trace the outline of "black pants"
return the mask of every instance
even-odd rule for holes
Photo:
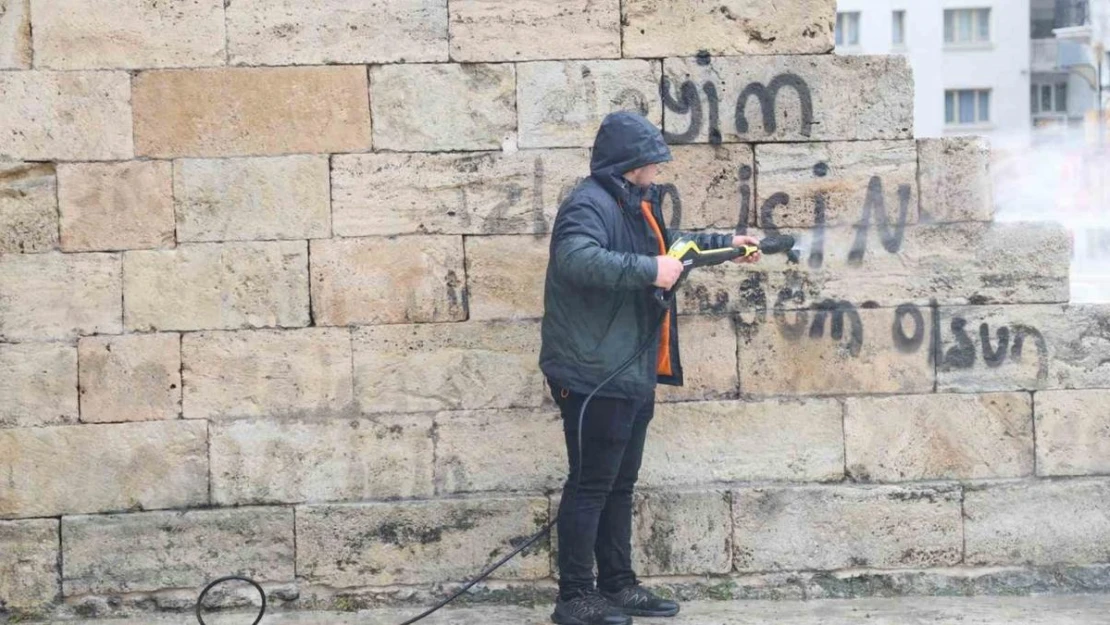
[[[631,561],[632,496],[639,472],[647,429],[654,412],[654,396],[640,401],[594,397],[588,405],[584,419],[582,438],[582,459],[578,457],[578,422],[581,406],[586,396],[552,385],[552,393],[562,413],[569,468],[557,519],[559,579],[560,596],[569,597],[579,590],[593,588],[595,580],[593,572],[595,561],[597,566],[597,587],[612,592],[637,581]],[[581,475],[577,493],[574,485]]]

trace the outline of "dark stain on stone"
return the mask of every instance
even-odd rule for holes
[[[697,52],[696,57],[696,61],[698,65],[702,66],[706,66],[710,65],[712,61],[712,57],[708,50],[702,49]]]

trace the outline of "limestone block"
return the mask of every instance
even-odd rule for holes
[[[770,0],[627,0],[623,5],[624,55],[639,57],[693,56],[697,54],[726,55],[790,54],[820,54],[830,52],[834,46],[836,0],[808,0],[780,3]]]
[[[971,565],[1050,565],[1057,564],[1078,565],[1107,562],[1110,558],[1110,482],[1105,479],[1080,479],[1063,481],[1033,481],[993,485],[980,489],[968,489],[964,496],[966,547],[966,562]]]
[[[227,17],[230,63],[245,65],[310,65],[435,62],[448,60],[448,21],[446,0],[329,0],[307,3],[290,0],[236,0],[227,6]]]
[[[498,0],[458,0],[450,2],[451,40],[451,59],[456,62],[517,61],[552,59],[580,59],[617,58],[621,57],[620,0],[605,0],[583,3],[573,0],[519,0],[509,3]]]
[[[137,423],[81,425],[0,430],[0,475],[6,475],[6,488],[0,491],[0,517],[37,517],[69,514],[196,506],[208,502],[208,475],[206,423],[194,421],[157,421]]]
[[[1038,392],[1034,397],[1037,443],[1037,474],[1042,476],[1061,475],[1110,474],[1110,390],[1086,390],[1082,391],[1052,391]]]
[[[528,150],[512,152],[456,153],[431,154],[421,153],[400,154],[388,153],[336,155],[332,158],[333,215],[336,235],[343,236],[388,235],[413,233],[444,234],[516,234],[548,232],[562,200],[582,178],[589,175],[589,154],[585,149],[566,150]]]
[[[682,362],[684,378],[684,386],[680,387],[661,385],[657,387],[657,401],[692,401],[736,398],[739,394],[739,380],[737,366],[736,335],[732,318],[724,316],[680,316],[678,322],[678,334],[681,353],[687,355]]]
[[[842,479],[844,472],[842,410],[840,404],[831,399],[806,399],[802,400],[773,400],[757,402],[700,402],[657,405],[640,474],[641,483],[651,486],[662,486],[722,482],[780,480],[787,481],[832,481]]]
[[[899,56],[821,55],[817,56],[761,56],[756,63],[743,55],[712,59],[687,57],[665,59],[663,75],[665,130],[674,143],[714,143],[718,134],[723,142],[828,141],[849,141],[913,138],[913,95],[911,70],[906,60]]]
[[[296,153],[321,153],[359,151],[370,148],[371,126],[365,69],[358,66],[315,67],[248,68],[213,68],[190,70],[158,70],[142,72],[134,79],[133,96],[136,153],[152,157],[273,155]]]
[[[545,400],[544,378],[538,367],[540,328],[537,321],[519,322],[480,322],[378,326],[355,329],[354,338],[355,391],[360,410],[365,413],[434,411],[441,410],[472,410],[488,408],[539,407]]]
[[[1032,476],[1034,466],[1032,399],[1026,393],[990,393],[981,395],[959,394],[928,394],[893,397],[850,398],[846,400],[845,431],[848,470],[856,480],[890,482],[940,479],[976,479]]]
[[[645,575],[686,575],[725,574],[731,572],[732,566],[731,550],[732,528],[729,492],[719,491],[695,491],[689,492],[652,491],[638,494],[635,499],[633,539],[633,561],[638,573]]]
[[[515,85],[517,78],[512,64],[439,64],[421,65],[406,64],[370,67],[370,87],[374,95],[370,102],[374,123],[374,149],[400,151],[448,151],[500,149],[502,144],[513,137],[517,126]]]
[[[0,254],[46,252],[58,247],[58,222],[57,183],[55,165],[48,163],[0,162]],[[0,9],[0,23],[5,18]],[[0,0],[1,7],[4,0]]]
[[[330,416],[348,411],[352,404],[351,343],[349,330],[342,328],[306,328],[295,330],[267,330],[188,333],[182,340],[182,371],[184,378],[184,415],[191,419],[211,419],[245,417],[287,417]]]
[[[811,307],[827,300],[844,300],[858,306],[895,307],[905,305],[924,307],[934,302],[944,305],[996,303],[1000,304],[1066,302],[1069,297],[1069,268],[1072,251],[1067,232],[1057,224],[1046,222],[966,223],[904,226],[874,220],[867,226],[784,231],[795,236],[800,262],[792,265],[784,255],[765,256],[760,265],[712,267],[692,273],[680,296],[680,307],[687,312],[717,312],[751,310],[778,305],[790,308]]]
[[[227,505],[368,500],[401,497],[427,497],[432,495],[433,459],[431,420],[425,417],[379,423],[364,419],[290,420],[261,419],[214,422],[211,427],[212,498],[215,503]]]
[[[755,155],[758,184],[756,223],[764,230],[776,228],[811,228],[823,223],[829,226],[855,225],[863,220],[877,221],[883,217],[900,224],[917,222],[917,150],[914,141],[858,141],[838,143],[807,143],[769,144],[757,146]]]
[[[63,517],[61,526],[64,564],[63,588],[66,595],[123,593],[153,591],[169,588],[198,588],[220,576],[232,574],[245,575],[257,581],[292,581],[294,576],[294,514],[291,507],[147,512],[127,514]]]
[[[545,498],[501,499],[470,499],[391,503],[302,506],[297,508],[297,573],[307,581],[337,587],[346,587],[449,582],[465,578],[509,551],[510,546],[535,534],[548,520],[548,502]],[[549,576],[548,546],[542,540],[493,573],[492,579],[539,579]]]
[[[175,250],[126,252],[124,257],[125,322],[128,329],[134,331],[161,330],[192,330],[306,326],[309,322],[308,257],[306,244],[302,241],[279,242],[205,243],[182,245]]]
[[[0,0],[0,69],[30,69],[32,61],[31,22],[30,0]]]
[[[0,159],[36,161],[69,160],[114,160],[131,158],[133,154],[131,92],[129,75],[122,71],[36,71],[0,71],[0,93],[4,94],[4,106],[0,108]]]
[[[116,163],[62,164],[58,166],[58,199],[61,217],[61,246],[64,251],[109,251],[173,247],[175,243],[175,223],[173,205],[172,164],[167,161],[131,161]]]
[[[55,519],[36,519],[20,521],[0,521],[0,605],[10,608],[33,610],[46,607],[58,598],[60,591],[58,584],[59,568],[59,521]]]
[[[947,137],[939,139],[922,139],[918,141],[921,192],[921,220],[928,222],[991,221],[994,216],[993,189],[990,171],[990,141],[983,137]]]
[[[80,339],[78,346],[80,370],[81,421],[88,422],[140,421],[177,418],[181,413],[181,377],[180,336],[176,334],[145,334],[108,337],[88,337]]]
[[[981,306],[940,308],[940,341],[938,355],[938,389],[955,391],[1110,388],[1110,306],[1093,304],[1079,305]]]
[[[601,122],[608,113],[619,110],[629,110],[641,113],[658,126],[662,126],[662,111],[658,96],[660,64],[654,61],[630,60],[569,61],[547,61],[521,64],[517,66],[520,146],[527,148],[554,147],[591,147]]]
[[[311,279],[312,303],[315,322],[321,325],[421,323],[464,320],[466,316],[466,290],[462,238],[455,236],[422,236],[399,238],[378,237],[316,240],[311,242]]]
[[[550,236],[505,235],[501,236],[469,236],[465,238],[469,318],[475,320],[540,318],[543,314],[544,283],[549,259]]]
[[[321,155],[297,155],[280,157],[213,159],[182,159],[174,163],[173,193],[177,218],[177,236],[180,241],[264,240],[324,238],[331,234],[329,175],[328,157]]]
[[[844,301],[822,309],[789,311],[777,309],[769,316],[759,316],[751,324],[741,322],[739,329],[739,360],[741,393],[755,396],[829,394],[890,393],[925,393],[933,391],[934,367],[930,360],[927,346],[911,350],[902,343],[897,350],[891,347],[892,323],[899,318],[891,309],[857,309]],[[915,330],[898,331],[899,338]]]
[[[72,340],[81,334],[111,334],[121,332],[121,262],[118,254],[40,254],[32,255],[0,254],[0,341],[55,340]]]
[[[36,66],[63,70],[108,68],[129,69],[222,65],[226,58],[223,7],[220,0],[195,0],[185,5],[173,2],[136,2],[128,0],[34,0],[34,53]]]
[[[754,225],[754,213],[750,209],[754,187],[753,151],[750,145],[670,145],[673,160],[661,166],[659,181],[663,194],[663,213],[670,228],[692,230],[711,229],[721,231],[733,230],[741,225]]]
[[[527,410],[513,409],[439,413],[436,417],[436,489],[442,493],[490,491],[552,491],[561,488],[567,472],[567,461],[562,420],[558,409]]]
[[[960,562],[962,551],[960,492],[956,488],[842,487],[807,487],[793,488],[755,488],[733,491],[734,545],[734,564],[739,571],[830,570],[849,568],[914,568],[951,566]]]
[[[52,343],[24,343],[20,344],[0,344],[0,406],[0,427],[26,427],[74,423],[78,420],[77,393],[77,352],[71,345]]]

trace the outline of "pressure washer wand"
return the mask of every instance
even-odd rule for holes
[[[658,287],[654,292],[654,300],[662,309],[669,309],[674,296],[692,269],[702,267],[717,265],[734,259],[751,256],[759,251],[765,254],[788,253],[794,248],[795,240],[793,236],[784,234],[772,234],[759,241],[759,246],[748,245],[737,247],[730,247],[706,250],[702,250],[692,238],[681,237],[673,243],[667,255],[682,262],[683,272],[669,290]]]

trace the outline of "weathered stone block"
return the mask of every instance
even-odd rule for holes
[[[643,60],[603,60],[599,61],[550,61],[521,64],[517,66],[520,146],[528,148],[553,147],[591,147],[602,119],[609,113],[618,110],[631,110],[641,113],[657,125],[662,125],[662,111],[658,96],[660,66],[658,62]]]
[[[653,486],[723,482],[773,480],[806,481],[830,481],[842,479],[844,472],[842,409],[839,403],[830,399],[807,399],[754,402],[701,402],[659,405],[651,425],[650,444],[646,447],[640,474],[642,483]]]
[[[994,214],[993,189],[990,171],[990,142],[984,137],[947,137],[940,139],[926,139],[918,140],[921,194],[921,220],[927,222],[992,221]]]
[[[10,426],[21,427],[75,423],[78,418],[77,393],[77,352],[72,346],[54,343],[26,343],[22,344],[0,344],[0,413],[0,427]]]
[[[226,6],[230,60],[233,64],[254,65],[309,65],[436,62],[448,60],[448,20],[446,0],[393,0],[384,3],[373,0],[329,0],[305,4],[289,0],[237,0]]]
[[[739,396],[739,378],[737,368],[736,334],[732,317],[722,316],[680,316],[678,320],[678,334],[681,352],[689,355],[683,361],[684,386],[680,387],[661,385],[657,387],[657,400],[662,402],[675,401],[690,401],[720,399],[732,399]]]
[[[557,410],[501,410],[469,412],[443,412],[436,416],[436,487],[442,493],[489,491],[550,491],[560,488],[566,477],[567,465],[562,419]]]
[[[186,418],[205,419],[245,417],[280,417],[331,416],[347,412],[352,406],[352,376],[350,331],[344,328],[307,328],[296,330],[269,330],[191,333],[184,336],[182,343],[182,370],[185,385],[184,412]]]
[[[870,226],[787,231],[796,237],[800,264],[791,264],[784,255],[765,256],[760,265],[711,268],[692,273],[680,298],[683,311],[712,312],[762,310],[769,305],[790,309],[817,305],[827,301],[846,301],[858,306],[914,306],[997,303],[1001,304],[1059,302],[1068,301],[1071,247],[1066,230],[1054,223],[969,223],[900,226],[873,222]]]
[[[452,64],[422,65],[407,65],[371,66],[370,81],[374,95],[370,103],[374,120],[374,147],[379,150],[410,151],[448,151],[500,149],[505,142],[513,137],[517,126],[516,115],[515,70],[513,65]]]
[[[131,331],[230,329],[279,326],[284,327],[306,326],[309,321],[308,263],[307,247],[304,241],[206,244],[183,245],[172,251],[135,251],[124,254],[125,322]]]
[[[850,398],[846,400],[845,431],[848,470],[855,479],[893,482],[938,479],[975,479],[1031,476],[1034,468],[1034,447],[1031,397],[1024,393],[993,393],[980,395],[933,394],[893,397]]]
[[[772,315],[759,315],[750,323],[741,321],[739,329],[739,364],[741,393],[758,396],[783,395],[932,392],[934,383],[934,369],[927,346],[911,350],[902,342],[897,350],[891,347],[892,326],[900,316],[890,309],[857,309],[850,304],[842,303],[826,309],[789,311],[776,309]],[[898,337],[917,336],[910,330],[895,331]]]
[[[544,282],[549,259],[550,237],[507,235],[503,236],[469,236],[465,238],[467,273],[467,300],[470,320],[540,318],[543,313]]]
[[[940,308],[940,340],[938,350],[938,389],[951,391],[1110,388],[1110,305],[1086,305],[997,306]]]
[[[886,487],[863,488],[830,486],[825,487],[771,488],[744,489],[733,492],[734,544],[734,564],[739,571],[828,570],[847,568],[915,568],[951,566],[960,562],[962,553],[960,493],[956,488],[908,488]]]
[[[201,241],[307,239],[328,237],[331,231],[329,176],[328,157],[321,155],[296,155],[281,157],[215,159],[182,159],[174,163],[173,193],[177,218],[177,238],[182,241]]]
[[[208,503],[208,470],[205,422],[192,421],[159,421],[140,423],[83,425],[0,430],[0,475],[6,475],[6,488],[0,491],[0,517],[34,517],[127,510],[194,506]]]
[[[130,69],[222,65],[225,61],[225,36],[223,6],[220,0],[196,0],[185,6],[177,3],[135,2],[128,0],[34,0],[34,51],[36,67],[59,69]]]
[[[763,229],[850,225],[886,217],[900,224],[917,222],[917,150],[914,141],[905,141],[769,144],[757,146],[755,156],[759,185],[754,206],[760,207],[755,222]],[[883,215],[871,214],[881,210]]]
[[[250,68],[214,68],[191,70],[159,70],[143,72],[134,79],[133,96],[136,153],[151,157],[264,155],[361,151],[370,148],[371,128],[366,74],[363,68],[357,66]]]
[[[540,331],[538,321],[521,322],[470,322],[458,324],[427,324],[380,326],[355,329],[354,338],[354,361],[356,397],[361,411],[370,413],[451,410],[471,410],[487,408],[538,407],[545,401],[544,380],[538,366]]]
[[[384,422],[347,418],[322,420],[242,420],[212,423],[211,429],[212,499],[219,504],[320,502],[432,496],[433,491],[433,447],[430,419],[425,417]]]
[[[830,52],[834,45],[836,0],[805,0],[780,4],[770,0],[627,0],[623,5],[623,49],[626,56],[646,57],[691,56],[701,53],[716,55],[801,54],[818,54]]]
[[[548,232],[562,200],[582,177],[589,176],[589,153],[585,150],[533,150],[468,154],[397,154],[383,153],[333,156],[332,161],[332,207],[335,231],[340,236],[411,234],[516,234]]]
[[[88,422],[140,421],[177,418],[181,413],[181,377],[180,336],[176,334],[145,334],[108,337],[88,337],[80,339],[78,346],[80,370],[81,421]]]
[[[638,493],[635,502],[633,540],[633,558],[638,572],[644,575],[687,575],[724,574],[732,571],[731,549],[732,527],[729,492],[716,491],[690,492],[658,492]]]
[[[308,581],[336,587],[349,587],[447,582],[464,578],[508,551],[510,543],[530,537],[548,521],[548,501],[542,498],[470,500],[472,499],[397,503],[306,506],[297,508],[297,573]],[[522,553],[492,575],[492,579],[537,579],[549,576],[548,546],[541,542]]]
[[[669,219],[668,224],[672,229],[700,230],[705,229],[731,230],[743,225],[754,225],[755,214],[750,207],[754,190],[754,163],[752,147],[747,145],[670,145],[673,160],[661,166],[659,183],[663,190],[663,213]]]
[[[34,161],[63,160],[114,160],[131,158],[133,154],[132,113],[130,102],[130,80],[127,73],[120,71],[72,72],[44,71],[0,71],[0,93],[4,94],[4,106],[0,108],[0,158]]]
[[[30,69],[32,61],[31,25],[30,0],[0,0],[0,69]]]
[[[572,0],[520,0],[510,3],[493,0],[458,0],[450,3],[451,39],[451,59],[456,62],[519,61],[550,59],[576,59],[617,58],[621,57],[620,0],[605,0],[583,3]]]
[[[913,131],[913,93],[910,67],[904,58],[895,56],[774,56],[762,57],[756,62],[742,56],[710,59],[709,63],[690,57],[665,59],[663,79],[666,132],[670,141],[678,143],[715,142],[718,134],[723,142],[818,141],[893,139],[910,139]],[[706,90],[707,81],[713,88]]]
[[[1077,475],[1110,473],[1110,390],[1088,390],[1083,391],[1048,391],[1036,393],[1034,397],[1034,412],[1036,420],[1037,450],[1037,475]]]
[[[82,334],[111,334],[121,332],[121,264],[119,254],[44,254],[28,255],[0,254],[0,341],[53,340],[71,340]]]
[[[175,223],[173,205],[172,164],[167,161],[132,161],[117,163],[64,164],[58,165],[58,199],[61,218],[61,246],[64,251],[109,251],[173,247],[175,243]]]
[[[971,565],[1017,564],[1034,565],[1068,564],[1077,565],[1110,561],[1110,481],[1103,479],[1082,479],[1065,481],[1038,481],[993,485],[985,488],[967,490],[964,498],[966,546],[966,562]]]
[[[455,236],[424,236],[409,238],[362,238],[315,240],[311,242],[311,280],[312,302],[315,323],[322,325],[385,324],[461,321],[466,318],[466,290],[462,238]]]
[[[129,514],[63,517],[61,526],[64,564],[63,588],[66,595],[124,593],[200,587],[219,576],[230,574],[245,575],[257,581],[292,581],[294,576],[294,513],[291,507],[151,512]]]
[[[49,163],[0,162],[0,254],[45,252],[56,248],[58,244],[57,180],[54,165]],[[5,18],[0,8],[0,22]],[[1,7],[4,0],[0,0]]]
[[[22,521],[0,521],[0,604],[7,608],[30,609],[43,608],[57,599],[60,593],[58,582],[59,568],[59,521],[55,519],[37,519]]]

